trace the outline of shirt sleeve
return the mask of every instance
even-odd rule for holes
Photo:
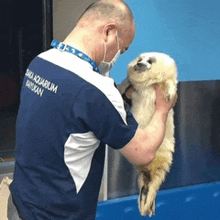
[[[109,91],[99,89],[93,86],[87,86],[82,89],[78,95],[74,105],[74,112],[78,118],[82,122],[84,126],[88,131],[92,131],[99,140],[108,145],[114,149],[119,149],[125,146],[134,136],[137,129],[138,125],[132,114],[127,110],[125,110],[123,101],[121,96],[117,89],[116,89],[114,85],[107,90]]]

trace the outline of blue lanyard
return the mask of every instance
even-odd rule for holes
[[[61,51],[65,51],[75,55],[84,60],[88,62],[93,66],[93,70],[99,73],[100,73],[99,69],[96,63],[90,58],[85,54],[82,52],[70,46],[65,43],[57,41],[58,40],[54,40],[51,42],[51,46]]]

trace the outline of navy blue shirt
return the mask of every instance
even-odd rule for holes
[[[125,112],[122,98],[115,86],[113,80],[94,71],[91,65],[87,62],[72,54],[55,49],[51,49],[36,57],[29,66],[25,74],[21,94],[21,100],[16,127],[16,157],[14,177],[10,188],[14,202],[22,219],[31,220],[44,220],[48,219],[59,220],[86,220],[95,219],[98,196],[103,172],[106,144],[115,149],[119,149],[125,146],[134,136],[137,128],[137,123],[131,114]]]

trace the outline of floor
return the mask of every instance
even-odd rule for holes
[[[0,182],[0,219],[5,220],[9,219],[7,217],[7,212],[8,198],[10,193],[9,188],[9,184],[11,183],[11,179],[10,178],[5,176]]]

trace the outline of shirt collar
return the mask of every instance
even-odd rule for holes
[[[54,40],[51,42],[51,46],[61,51],[65,51],[69,53],[73,54],[89,63],[93,68],[93,70],[99,73],[100,73],[100,71],[96,63],[88,56],[79,50],[63,42],[60,42],[56,40]]]

